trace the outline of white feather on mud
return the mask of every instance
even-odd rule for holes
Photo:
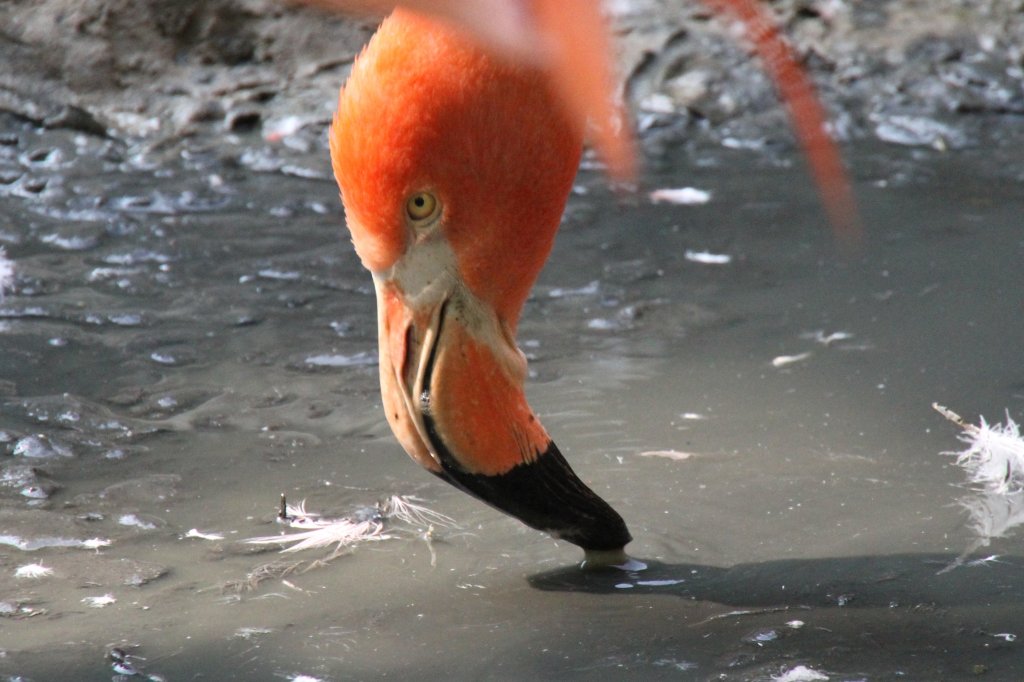
[[[280,551],[289,553],[314,548],[328,547],[335,544],[336,551],[360,541],[385,539],[389,536],[383,535],[383,523],[370,521],[356,522],[343,518],[338,520],[318,522],[325,524],[299,533],[249,538],[245,543],[258,545],[275,544],[290,544]]]
[[[40,564],[34,563],[20,566],[15,570],[14,575],[17,578],[28,578],[35,579],[52,576],[55,571],[51,568]]]
[[[292,528],[302,529],[303,532],[250,538],[244,542],[248,544],[264,545],[275,544],[289,545],[280,551],[289,553],[310,549],[334,546],[335,552],[360,542],[385,540],[394,537],[386,532],[385,526],[390,522],[397,522],[413,526],[426,526],[427,533],[436,526],[451,527],[455,525],[455,520],[416,502],[416,498],[393,495],[373,507],[359,510],[351,516],[334,519],[328,519],[316,512],[306,511],[304,499],[297,505],[286,504],[281,518]]]

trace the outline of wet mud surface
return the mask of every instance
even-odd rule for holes
[[[802,668],[834,680],[1020,679],[1024,497],[974,492],[946,452],[959,449],[957,430],[929,407],[936,400],[969,417],[1022,419],[1024,311],[1023,9],[1017,3],[776,3],[836,118],[868,232],[862,253],[842,255],[829,231],[769,84],[724,25],[695,4],[612,2],[648,170],[636,194],[615,195],[591,161],[581,173],[553,256],[526,308],[519,341],[530,360],[529,398],[576,471],[627,518],[646,572],[582,574],[576,549],[524,528],[424,474],[400,452],[379,412],[373,288],[347,243],[323,139],[339,83],[372,25],[284,11],[269,3],[184,3],[168,14],[159,4],[49,1],[0,7],[0,241],[18,270],[0,309],[0,674],[14,678],[104,680],[134,672],[162,679],[362,679],[382,677],[477,679],[591,679],[618,675],[660,679],[770,680]],[[276,519],[281,492],[314,511],[382,523],[378,536],[333,555],[329,548],[286,555],[242,540],[282,532]],[[452,517],[457,525],[389,519],[378,504],[394,495],[408,496]],[[646,191],[686,185],[711,192],[706,205],[654,204]]]

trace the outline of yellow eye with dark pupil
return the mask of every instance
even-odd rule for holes
[[[438,203],[433,194],[426,192],[419,192],[410,197],[407,202],[406,209],[408,217],[414,221],[423,221],[432,217],[435,213],[438,207]]]

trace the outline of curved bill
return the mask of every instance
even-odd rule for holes
[[[588,552],[620,552],[631,539],[622,517],[576,475],[527,404],[522,388],[525,360],[500,329],[493,314],[461,288],[444,288],[414,302],[407,300],[393,283],[377,279],[381,346],[381,382],[388,419],[409,454],[437,476],[531,527],[579,546]]]

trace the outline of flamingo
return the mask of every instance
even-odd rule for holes
[[[509,40],[479,31],[473,39],[455,27],[471,20],[452,9],[472,4],[448,0],[439,2],[441,19],[401,7],[388,16],[357,60],[341,92],[330,135],[331,159],[355,250],[374,281],[377,302],[381,395],[387,422],[409,456],[433,474],[528,525],[583,548],[585,566],[626,563],[625,547],[632,539],[624,519],[575,474],[524,397],[526,361],[514,342],[523,305],[550,251],[582,153],[585,128],[582,114],[597,111],[596,141],[616,177],[633,175],[631,138],[614,124],[620,113],[607,96],[610,74],[603,42],[590,40],[578,64],[571,55],[563,36],[580,36],[565,8],[573,8],[600,22],[595,4],[586,0],[531,0],[504,4],[533,8],[539,29],[522,32],[539,53],[519,54]],[[838,205],[834,167],[825,169],[826,183]],[[574,64],[588,74],[577,88],[568,77]],[[754,43],[778,40],[761,30]],[[604,36],[601,23],[582,24]],[[841,218],[847,205],[833,210]]]
[[[619,558],[631,537],[623,519],[577,477],[527,403],[524,392],[526,360],[514,343],[520,311],[550,250],[581,157],[583,127],[560,106],[541,69],[497,60],[447,26],[402,9],[386,18],[356,63],[340,97],[330,136],[332,160],[355,250],[372,275],[377,297],[381,392],[387,421],[407,453],[430,472],[529,525],[584,548],[590,562],[606,555]]]

